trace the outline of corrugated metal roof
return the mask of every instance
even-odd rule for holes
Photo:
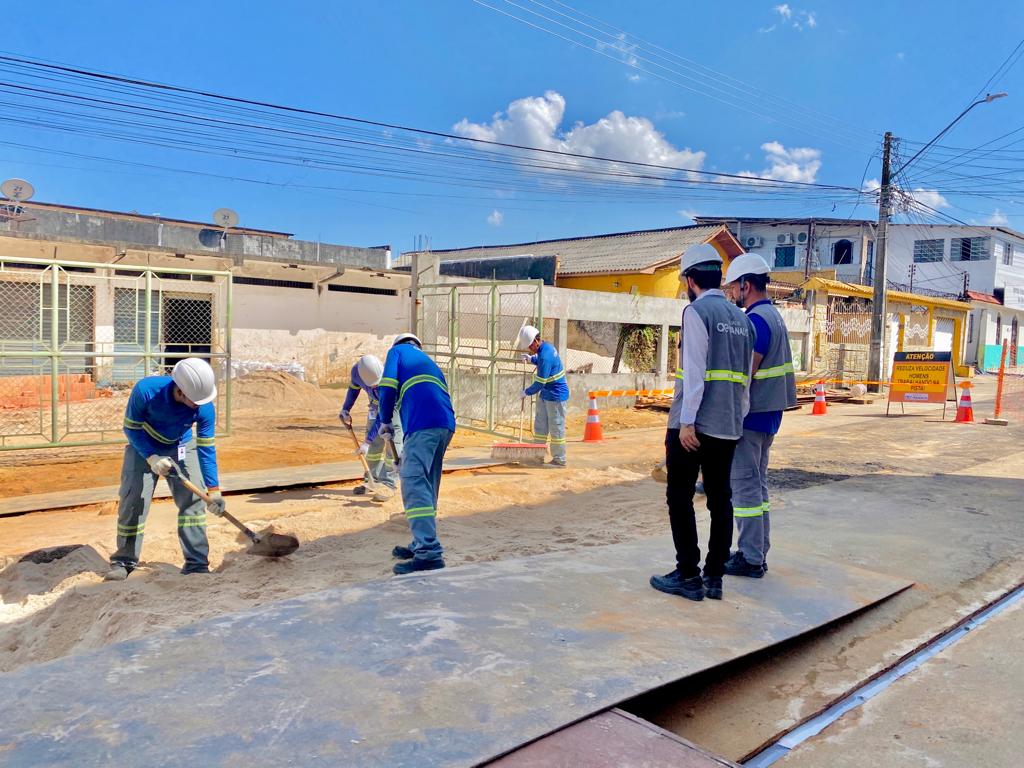
[[[689,226],[513,244],[431,251],[445,261],[530,255],[558,257],[558,274],[562,276],[588,274],[628,273],[649,271],[678,259],[688,247],[711,240],[717,236],[727,238],[726,242],[734,244],[735,254],[743,250],[723,225],[705,226]],[[403,253],[403,260],[410,255]]]

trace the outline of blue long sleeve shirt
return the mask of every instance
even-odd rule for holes
[[[398,409],[403,432],[408,436],[420,430],[434,428],[444,428],[454,432],[456,428],[454,412],[445,378],[441,370],[431,358],[413,344],[407,343],[392,347],[389,351],[384,364],[383,376],[379,384],[379,409],[378,420],[380,424],[391,424],[395,409]],[[368,440],[375,438],[378,427],[375,423]]]
[[[172,448],[190,440],[195,425],[198,458],[205,485],[208,489],[219,487],[215,444],[216,412],[212,402],[194,409],[175,400],[173,395],[174,383],[169,376],[152,376],[139,380],[131,391],[124,418],[124,432],[130,444],[144,459],[154,454],[177,456]]]
[[[527,395],[533,395],[539,392],[542,400],[558,402],[566,401],[569,397],[569,390],[563,365],[555,347],[547,342],[541,342],[536,354],[529,359],[537,368],[533,381],[525,391]]]

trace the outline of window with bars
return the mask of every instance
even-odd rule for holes
[[[1002,261],[1003,265],[1012,266],[1014,259],[1014,247],[1012,243],[1006,243],[1004,245]]]
[[[913,263],[921,263],[942,262],[944,254],[944,239],[926,239],[924,240],[915,240],[913,247]]]
[[[795,266],[795,246],[783,246],[775,248],[775,268],[791,267]]]
[[[950,261],[976,261],[989,260],[991,256],[991,237],[977,237],[973,238],[951,238]]]

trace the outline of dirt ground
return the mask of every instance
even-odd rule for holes
[[[884,417],[884,405],[839,404],[821,419],[804,411],[787,415],[773,455],[773,510],[793,510],[792,528],[776,535],[831,552],[840,560],[913,578],[919,585],[888,607],[849,622],[818,644],[799,644],[765,662],[751,661],[734,673],[718,673],[698,690],[677,690],[672,701],[650,699],[633,710],[734,760],[806,715],[1009,582],[1024,577],[1018,539],[988,540],[978,523],[994,526],[997,520],[972,515],[1005,515],[1024,489],[1020,446],[1024,428],[940,423],[937,410],[921,406],[908,416]],[[284,561],[269,561],[244,554],[244,544],[227,523],[213,519],[209,528],[214,574],[182,577],[171,503],[155,502],[147,531],[143,567],[122,584],[103,583],[100,576],[113,545],[114,518],[109,511],[62,510],[0,520],[0,671],[6,671],[323,588],[388,578],[391,546],[407,542],[408,530],[397,498],[382,507],[352,495],[351,484],[229,497],[230,509],[253,528],[271,524],[300,536],[302,548]],[[668,532],[663,490],[648,474],[663,453],[664,413],[626,412],[601,414],[608,440],[598,445],[569,442],[570,469],[507,467],[453,473],[444,479],[439,526],[449,565],[600,546]],[[231,470],[332,461],[351,448],[336,426],[336,395],[305,416],[258,432],[260,411],[240,415],[237,433],[222,442],[223,462]],[[83,484],[115,483],[119,448],[99,461],[94,454],[107,449],[63,453],[56,468],[38,453],[0,456],[1,479],[31,476],[48,491]],[[954,523],[936,514],[935,529],[919,534],[936,558],[913,571],[927,553],[908,562],[895,549],[909,534],[893,532],[889,550],[871,549],[871,537],[885,537],[885,515],[898,515],[901,504],[930,504],[943,511],[955,498]],[[892,507],[858,528],[857,482],[894,484]],[[81,545],[52,563],[22,559],[26,552],[61,545]],[[974,391],[977,416],[983,416],[992,394],[983,384]],[[460,445],[479,445],[483,456],[492,438],[461,432]],[[1004,484],[988,498],[978,477]],[[581,418],[568,432],[577,439],[582,432]],[[870,622],[865,636],[857,622]]]
[[[282,373],[262,372],[236,380],[234,394],[235,408],[232,419],[232,434],[217,439],[218,463],[222,473],[333,462],[350,458],[354,452],[351,438],[336,418],[346,390],[331,388],[320,389]],[[0,498],[115,484],[119,479],[124,445],[99,446],[25,450],[0,453]],[[662,425],[666,417],[660,412],[619,408],[601,412],[604,429],[614,430]],[[470,430],[458,430],[451,447],[490,446],[495,437]],[[586,414],[577,414],[567,419],[567,431],[570,436],[582,437]],[[353,413],[356,426],[365,424],[366,399],[360,396]],[[126,397],[104,401],[103,406],[123,413]]]

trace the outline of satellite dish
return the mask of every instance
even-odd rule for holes
[[[227,208],[220,208],[213,212],[213,219],[216,224],[225,230],[235,227],[239,221],[239,217],[238,213],[231,209]]]
[[[0,192],[7,198],[17,204],[31,199],[35,191],[33,185],[27,181],[16,178],[5,180],[0,187]]]

